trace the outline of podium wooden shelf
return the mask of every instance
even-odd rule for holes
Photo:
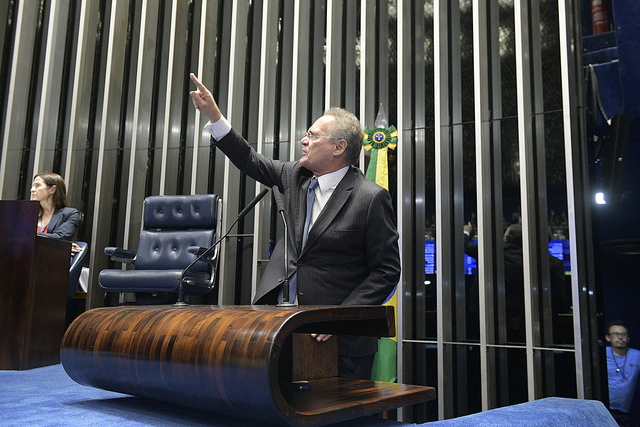
[[[78,383],[108,390],[200,408],[218,413],[281,424],[302,425],[317,425],[342,421],[434,399],[436,390],[430,387],[337,378],[337,337],[319,344],[308,335],[314,333],[376,336],[393,336],[395,329],[392,306],[304,306],[288,309],[271,306],[128,306],[93,309],[81,314],[68,328],[62,343],[61,362],[68,375]],[[309,389],[299,389],[293,381],[308,381]]]

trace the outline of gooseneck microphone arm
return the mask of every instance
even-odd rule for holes
[[[215,246],[227,237],[237,222],[253,209],[254,206],[269,192],[269,188],[264,188],[259,194],[254,197],[238,215],[225,234],[225,235],[216,240],[210,247],[194,259],[182,272],[179,285],[178,294],[178,300],[173,306],[184,306],[189,305],[184,302],[184,277],[189,269],[213,250]]]
[[[272,192],[275,199],[277,209],[282,217],[284,226],[284,278],[282,284],[282,290],[283,300],[276,306],[281,307],[285,307],[296,306],[290,300],[290,289],[288,275],[288,228],[284,212],[284,206],[281,195],[276,184],[272,188]]]

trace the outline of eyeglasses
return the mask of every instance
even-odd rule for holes
[[[315,141],[321,138],[330,138],[329,136],[325,136],[317,135],[309,131],[303,135],[302,139],[306,138],[310,141]]]
[[[628,333],[613,332],[609,334],[610,336],[626,338],[628,335]]]

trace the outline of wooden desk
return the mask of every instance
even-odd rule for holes
[[[36,235],[38,201],[0,201],[0,370],[22,370],[59,363],[59,348],[64,333],[69,269],[71,248],[71,242]]]
[[[168,306],[128,306],[94,309],[83,313],[69,327],[64,337],[61,352],[62,365],[71,378],[79,383],[109,390],[200,408],[214,412],[279,424],[316,425],[342,421],[434,399],[436,390],[430,387],[337,378],[337,346],[330,342],[318,343],[307,338],[311,332],[319,333],[376,336],[392,336],[395,332],[393,306],[305,306],[289,309],[267,306],[191,306],[180,308]],[[292,380],[307,379],[311,389],[300,390],[293,386]],[[307,358],[319,359],[308,364]]]

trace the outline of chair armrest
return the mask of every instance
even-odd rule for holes
[[[187,252],[191,254],[195,255],[196,258],[200,256],[210,248],[208,248],[195,246],[191,246],[187,248]],[[210,252],[205,256],[202,259],[202,261],[210,261],[215,257],[216,253],[215,248],[212,248]]]
[[[135,260],[137,253],[133,251],[115,247],[105,247],[104,252],[106,255],[110,257],[112,261],[132,264]]]

